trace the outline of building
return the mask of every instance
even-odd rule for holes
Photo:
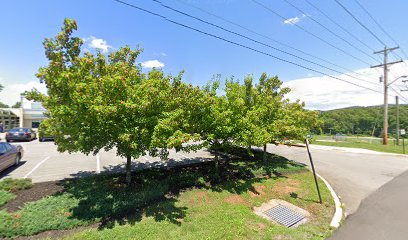
[[[19,109],[4,108],[0,108],[0,125],[4,126],[3,127],[4,132],[5,131],[15,127],[20,127],[20,116],[22,115],[21,112],[22,109],[18,108]]]
[[[0,108],[0,123],[2,123],[5,131],[15,127],[19,127],[36,128],[39,126],[41,121],[47,117],[44,114],[46,110],[40,103],[27,100],[23,98],[20,100],[22,101],[21,108]]]

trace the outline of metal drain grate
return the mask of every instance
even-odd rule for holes
[[[278,205],[264,212],[264,214],[265,214],[273,220],[289,228],[299,222],[305,218],[304,216],[280,204],[278,204]]]

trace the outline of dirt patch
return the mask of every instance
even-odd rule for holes
[[[261,230],[266,228],[268,226],[266,224],[262,223],[257,223],[258,228],[261,229]]]
[[[16,198],[15,198],[0,208],[0,210],[6,209],[8,212],[12,212],[17,211],[24,206],[25,203],[39,200],[46,196],[47,196],[63,191],[63,187],[59,181],[52,181],[54,182],[49,182],[35,183],[31,188],[22,190],[15,192]]]
[[[242,204],[248,206],[249,206],[249,204],[242,196],[235,194],[233,195],[232,195],[224,199],[227,203],[236,204]]]
[[[249,190],[248,191],[249,195],[253,198],[261,196],[265,194],[265,192],[266,186],[262,185],[258,185],[256,186],[255,186]]]
[[[210,200],[208,194],[209,193],[205,191],[201,191],[196,194],[197,198],[197,200],[203,202],[208,203]]]
[[[298,180],[292,179],[288,179],[287,181],[281,182],[278,183],[274,185],[272,191],[280,195],[285,195],[299,191],[300,182]]]
[[[260,186],[255,186],[256,193],[257,191],[259,194],[260,195],[266,194],[265,193],[266,186],[262,185],[258,185]]]

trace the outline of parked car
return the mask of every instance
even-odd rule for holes
[[[7,142],[14,141],[30,141],[34,139],[36,139],[36,134],[32,129],[28,128],[13,128],[6,133],[6,140]]]
[[[0,172],[6,169],[11,166],[16,165],[18,165],[20,161],[23,156],[24,151],[22,147],[19,145],[12,145],[8,143],[4,142],[0,142]]]
[[[45,126],[46,125],[41,124],[39,127],[38,132],[38,137],[40,142],[49,141],[53,141],[54,139],[54,137]]]

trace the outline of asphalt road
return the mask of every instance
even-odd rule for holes
[[[333,240],[341,240],[345,239],[352,240],[368,239],[373,240],[386,240],[390,239],[395,240],[404,240],[408,239],[408,231],[407,227],[408,219],[408,193],[406,190],[408,186],[408,170],[381,187],[367,198],[363,200],[358,210],[346,220],[344,224],[340,227],[330,239]]]
[[[335,148],[316,146],[312,146],[311,151],[316,171],[330,183],[345,205],[345,209],[346,215],[354,213],[360,205],[361,201],[385,184],[408,169],[408,157],[406,156],[387,154],[377,154],[371,151],[361,151],[361,153],[354,149],[349,151],[335,150]],[[298,162],[310,165],[306,149],[299,147],[292,147],[268,145],[268,151]]]

